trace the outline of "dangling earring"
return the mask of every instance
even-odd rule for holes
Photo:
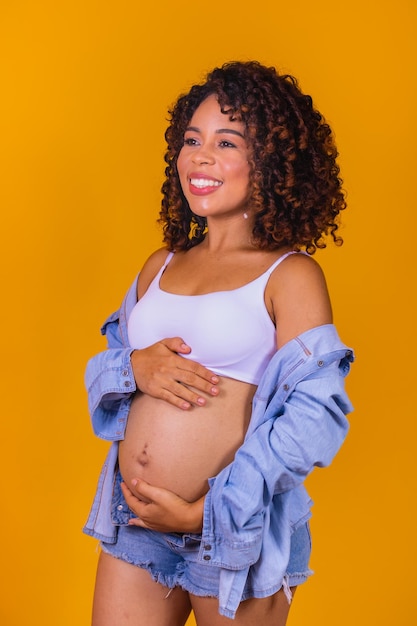
[[[245,211],[243,214],[243,218],[246,219],[248,219],[248,215]]]

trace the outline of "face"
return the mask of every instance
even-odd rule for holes
[[[228,114],[223,114],[215,96],[213,95],[202,102],[196,110],[184,135],[184,144],[178,157],[177,167],[183,192],[194,214],[204,217],[239,214],[240,217],[247,207],[250,187],[249,175],[250,169],[248,161],[249,151],[245,136],[245,125],[238,121],[230,121]]]

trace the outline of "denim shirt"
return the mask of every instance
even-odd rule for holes
[[[354,357],[353,352],[342,343],[333,324],[326,324],[309,330],[286,344],[277,351],[264,373],[254,397],[251,420],[244,442],[237,452],[233,461],[216,476],[209,479],[209,490],[205,498],[202,538],[198,560],[206,567],[220,567],[219,612],[230,618],[234,617],[240,602],[250,566],[256,581],[256,569],[262,567],[262,589],[278,589],[284,584],[290,551],[291,534],[310,517],[311,501],[302,483],[315,466],[322,467],[329,465],[343,442],[349,428],[346,416],[352,409],[344,388],[344,381]],[[97,436],[113,442],[100,475],[97,491],[84,532],[106,542],[116,542],[117,524],[126,524],[132,515],[122,497],[115,508],[117,519],[111,514],[119,441],[123,439],[130,405],[136,386],[130,360],[132,350],[127,339],[127,320],[136,300],[137,278],[127,294],[119,311],[110,316],[101,329],[107,337],[108,349],[94,356],[87,364],[86,383],[93,430]]]

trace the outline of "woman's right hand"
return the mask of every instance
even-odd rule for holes
[[[180,354],[189,354],[191,350],[180,337],[164,339],[144,349],[132,351],[131,361],[137,387],[142,392],[165,401],[185,411],[193,406],[205,406],[206,398],[202,394],[206,394],[210,396],[217,396],[219,392],[218,383],[220,378],[200,364],[187,358],[183,358]]]

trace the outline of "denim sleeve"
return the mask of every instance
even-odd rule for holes
[[[345,438],[349,427],[346,416],[352,409],[344,388],[344,375],[336,361],[298,382],[277,413],[265,421],[249,436],[238,450],[232,463],[210,481],[210,490],[206,496],[204,518],[205,532],[209,536],[221,536],[228,545],[250,546],[253,540],[261,535],[265,511],[276,494],[284,494],[302,483],[315,466],[322,467],[330,464]]]
[[[136,389],[136,385],[130,360],[133,349],[129,347],[125,347],[120,334],[119,319],[118,313],[114,313],[105,323],[101,332],[107,336],[108,349],[97,354],[88,361],[85,376],[85,382],[88,394],[88,403],[94,434],[102,439],[114,441],[123,439],[132,397]]]

